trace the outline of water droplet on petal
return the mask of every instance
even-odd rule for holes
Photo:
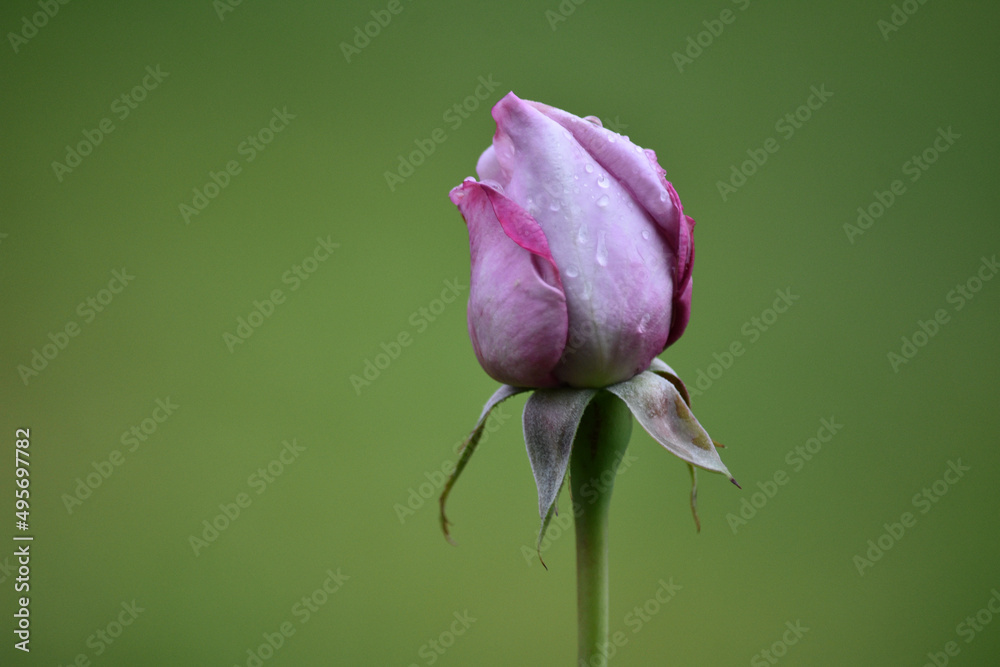
[[[600,266],[606,266],[608,262],[608,250],[606,244],[606,236],[604,231],[601,231],[599,235],[595,259]]]
[[[651,318],[651,316],[649,313],[645,313],[642,317],[638,325],[637,330],[638,334],[644,334]]]
[[[553,199],[549,206],[549,209],[554,212],[559,211],[560,207],[560,203],[558,199]]]
[[[610,186],[610,182],[608,178],[603,174],[599,174],[597,181],[598,186],[602,188],[607,188]]]
[[[602,207],[602,208],[607,207],[611,199],[606,194],[598,198],[596,202],[597,206]]]
[[[588,231],[586,225],[581,225],[578,231],[577,238],[577,243],[581,245],[586,245],[589,239],[588,236]]]
[[[576,278],[579,274],[579,268],[575,265],[569,265],[565,270],[565,275],[570,278]]]
[[[616,141],[616,135],[612,134],[608,134],[607,136],[609,143],[615,143]]]
[[[651,232],[647,229],[643,229],[641,233],[642,238],[645,240],[649,240],[651,236]]]
[[[588,162],[585,166],[585,171],[588,173],[593,173],[594,169],[594,165],[589,163]]]
[[[665,191],[661,191],[660,196],[659,195],[660,200],[664,202],[668,200],[668,195],[667,191],[663,190]]]

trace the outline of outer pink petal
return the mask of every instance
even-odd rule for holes
[[[566,301],[545,235],[532,217],[493,187],[469,179],[451,191],[450,196],[465,218],[469,230],[471,257],[470,295],[467,312],[469,331],[477,357],[485,371],[499,382],[520,387],[552,387],[559,384],[552,371],[558,362],[566,344],[568,325]]]
[[[618,181],[626,187],[657,224],[674,254],[674,292],[672,321],[664,342],[664,348],[681,336],[686,326],[690,313],[691,273],[693,261],[693,232],[694,220],[684,214],[678,195],[665,177],[666,172],[659,166],[654,150],[644,150],[623,137],[594,123],[550,106],[530,101],[535,108],[567,129],[588,153]]]
[[[534,102],[528,103],[569,131],[594,159],[620,182],[627,185],[637,202],[645,208],[670,239],[677,239],[680,229],[681,214],[670,197],[663,171],[659,166],[652,150],[644,150],[622,136],[599,125],[550,106]]]
[[[480,160],[480,168],[497,159],[498,167],[483,170],[499,176],[508,194],[528,209],[544,230],[563,281],[570,321],[570,340],[555,375],[574,387],[596,387],[627,379],[644,370],[654,356],[662,351],[670,329],[674,270],[673,249],[648,212],[636,203],[628,185],[608,172],[569,131],[533,104],[523,101],[510,93],[492,109],[497,123],[493,154]]]
[[[692,292],[692,277],[694,257],[694,250],[693,233],[695,222],[692,218],[684,214],[682,205],[679,197],[671,184],[664,179],[670,197],[680,214],[680,225],[678,237],[677,264],[675,276],[671,328],[664,347],[671,345],[682,335],[688,323],[690,315]],[[656,163],[655,153],[650,158]]]

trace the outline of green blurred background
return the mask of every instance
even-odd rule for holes
[[[495,129],[488,108],[506,92],[589,115],[655,150],[698,225],[693,314],[685,336],[662,356],[700,393],[692,404],[744,491],[707,473],[700,477],[701,534],[690,519],[688,469],[636,427],[612,507],[611,628],[624,638],[610,665],[925,665],[995,665],[1000,657],[998,556],[997,332],[1000,285],[988,263],[999,251],[996,174],[999,8],[974,2],[703,3],[511,2],[178,3],[163,5],[16,0],[3,5],[0,262],[3,295],[0,496],[7,519],[0,559],[4,665],[571,665],[575,659],[574,539],[554,526],[542,569],[533,553],[538,503],[520,429],[521,396],[508,402],[450,499],[457,549],[441,538],[435,505],[442,474],[496,384],[477,365],[465,330],[468,236],[446,192],[470,174]],[[27,426],[31,435],[31,653],[15,651],[14,433]],[[889,362],[940,308],[947,318],[904,364]],[[888,194],[895,179],[901,194],[860,234],[844,228]],[[434,151],[391,186],[384,175],[434,135]],[[818,435],[822,418],[842,426],[808,461],[794,451]],[[744,181],[731,177],[770,137],[778,149]],[[66,147],[88,142],[85,132],[101,141],[69,168]],[[778,289],[799,297],[786,313],[768,313]],[[833,95],[805,110],[813,85]],[[35,375],[24,372],[45,349],[51,357]],[[670,582],[681,587],[665,605],[655,597]],[[213,176],[226,186],[195,202]],[[907,511],[914,517],[900,538],[894,526]],[[180,206],[208,205],[186,220]],[[905,163],[926,153],[926,171]],[[718,181],[741,184],[722,197]],[[238,317],[261,325],[238,332]]]

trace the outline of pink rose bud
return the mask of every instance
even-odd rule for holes
[[[681,203],[652,150],[644,150],[624,137],[602,127],[596,118],[580,118],[550,106],[522,100],[509,92],[491,111],[498,126],[491,145],[477,163],[478,182],[470,178],[449,193],[468,225],[472,263],[467,323],[475,352],[485,371],[498,382],[521,387],[603,387],[629,379],[647,369],[654,358],[682,334],[689,319],[694,220],[684,215]]]

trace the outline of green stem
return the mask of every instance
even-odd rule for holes
[[[593,655],[606,655],[608,648],[608,520],[610,501],[617,468],[627,448],[632,426],[632,417],[626,405],[611,393],[601,390],[589,404],[578,427],[570,462],[570,479],[575,519],[577,562],[578,656],[580,665],[590,665]]]

